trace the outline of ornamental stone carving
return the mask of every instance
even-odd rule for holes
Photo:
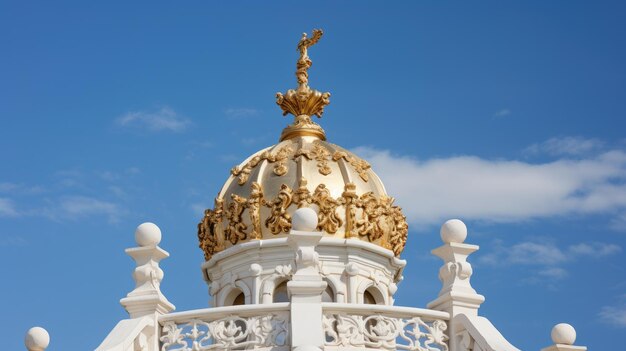
[[[193,351],[220,350],[270,348],[273,350],[282,349],[288,350],[289,334],[289,323],[287,315],[277,314],[250,317],[246,318],[233,316],[211,321],[204,321],[196,318],[182,324],[170,321],[165,323],[162,328],[162,335],[160,339],[162,343],[161,351]]]
[[[448,351],[446,330],[448,325],[442,320],[435,320],[427,323],[419,317],[407,318],[400,318],[381,315],[374,315],[366,316],[337,313],[335,314],[324,314],[323,319],[323,326],[326,337],[326,349],[351,347],[360,348],[390,350],[432,351],[436,350]]]

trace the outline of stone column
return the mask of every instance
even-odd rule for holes
[[[160,284],[164,275],[163,271],[159,268],[159,262],[163,259],[169,257],[169,253],[159,247],[158,245],[161,239],[161,231],[154,223],[143,223],[136,229],[135,236],[136,241],[139,247],[126,249],[125,252],[135,260],[137,266],[132,274],[136,284],[135,289],[129,293],[120,302],[128,312],[131,318],[137,318],[155,313],[164,314],[171,312],[176,308],[172,305],[160,291]]]
[[[443,264],[439,272],[439,278],[443,285],[438,297],[427,305],[428,308],[443,311],[450,313],[450,322],[457,314],[464,314],[470,316],[477,316],[480,305],[484,302],[485,298],[474,290],[470,282],[470,278],[473,272],[471,264],[467,260],[468,256],[480,248],[476,245],[472,245],[463,243],[467,236],[467,229],[464,223],[456,218],[445,222],[441,227],[440,234],[444,245],[431,251],[435,255],[443,260]],[[453,323],[449,323],[448,330],[450,338],[450,350],[455,351],[457,345],[453,345],[458,327]]]
[[[311,208],[300,208],[294,214],[292,220],[292,229],[288,238],[288,242],[295,252],[296,269],[292,278],[287,285],[291,303],[291,333],[292,347],[303,350],[312,347],[322,348],[324,343],[324,334],[322,326],[322,293],[328,285],[322,278],[319,271],[319,258],[315,248],[323,235],[319,232],[315,232],[317,225],[317,214]]]
[[[135,289],[128,293],[120,302],[129,314],[131,320],[128,320],[128,325],[136,326],[146,324],[136,337],[132,335],[125,335],[132,327],[120,325],[105,340],[98,350],[109,350],[107,340],[116,340],[116,330],[123,335],[122,339],[128,336],[133,338],[133,350],[150,351],[157,351],[159,347],[159,339],[160,328],[158,322],[159,315],[167,314],[175,309],[174,305],[167,300],[160,290],[160,286],[164,273],[158,263],[163,259],[169,257],[169,253],[162,249],[158,245],[161,239],[161,231],[154,223],[143,223],[135,230],[135,240],[139,246],[124,250],[135,261],[137,266],[132,274],[136,284]]]

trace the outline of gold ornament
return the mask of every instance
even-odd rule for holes
[[[266,160],[270,163],[277,163],[274,167],[274,174],[281,176],[285,175],[288,170],[286,163],[293,153],[293,148],[289,145],[285,145],[274,154],[269,151],[265,151],[259,155],[254,157],[242,167],[236,166],[231,169],[231,174],[236,177],[239,177],[238,182],[239,186],[245,184],[248,179],[252,169],[256,167],[262,161]]]
[[[283,130],[280,141],[285,140],[296,136],[309,135],[325,140],[325,135],[324,131],[321,127],[311,120],[311,116],[315,115],[320,118],[324,111],[324,107],[329,104],[330,92],[323,93],[313,89],[308,86],[308,70],[311,66],[312,62],[308,55],[308,48],[317,43],[324,33],[320,30],[314,28],[311,39],[304,32],[297,46],[300,56],[297,62],[297,67],[296,74],[298,85],[296,90],[290,89],[284,95],[280,92],[276,94],[277,103],[283,111],[283,115],[291,114],[296,117],[294,123]]]
[[[340,204],[340,202],[332,198],[329,191],[324,184],[319,184],[315,190],[312,199],[313,203],[317,204],[319,209],[318,214],[318,224],[317,229],[325,231],[330,234],[334,234],[343,224],[343,222],[336,212],[337,208]]]
[[[247,225],[243,222],[242,217],[243,211],[246,209],[247,199],[235,194],[231,194],[232,201],[225,212],[228,222],[228,226],[225,231],[226,237],[233,245],[237,244],[240,240],[244,240],[247,236],[245,232]]]
[[[274,200],[266,204],[271,210],[271,215],[266,219],[265,224],[274,235],[280,234],[281,232],[288,233],[291,228],[291,217],[287,212],[288,207],[291,205],[293,196],[291,188],[284,184],[282,184],[281,189]]]
[[[371,166],[368,162],[357,157],[344,151],[336,151],[332,156],[333,161],[337,161],[342,158],[348,162],[354,169],[359,175],[363,181],[367,182],[369,178],[367,172],[371,167]]]

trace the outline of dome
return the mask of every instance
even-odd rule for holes
[[[393,251],[398,256],[404,247],[408,230],[406,220],[400,208],[393,204],[394,199],[387,195],[383,184],[367,162],[348,150],[326,141],[325,131],[310,118],[314,115],[321,117],[324,108],[329,102],[330,94],[309,89],[307,69],[312,65],[302,41],[298,48],[301,53],[296,72],[299,84],[297,90],[289,90],[285,95],[277,93],[277,103],[285,114],[290,113],[296,116],[294,123],[283,129],[279,143],[255,153],[231,170],[231,174],[216,197],[213,209],[207,209],[198,227],[198,236],[207,261],[214,254],[231,246],[252,240],[260,240],[287,236],[291,229],[291,217],[298,208],[311,207],[318,215],[318,230],[326,236],[364,240]],[[305,40],[315,40],[315,31],[313,37]]]

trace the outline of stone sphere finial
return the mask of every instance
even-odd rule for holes
[[[310,208],[305,207],[296,210],[292,217],[292,228],[297,231],[312,231],[316,230],[318,223],[318,218],[317,214],[314,210]]]
[[[50,341],[50,337],[48,333],[44,328],[40,327],[33,327],[28,330],[25,337],[25,344],[26,348],[30,351],[41,351],[45,350],[48,346]]]
[[[463,243],[467,236],[467,228],[465,224],[461,220],[457,219],[450,219],[441,226],[440,233],[442,241],[447,244],[452,243]]]
[[[573,345],[576,339],[576,332],[574,328],[570,324],[564,323],[559,323],[552,328],[551,335],[552,341],[556,344]]]
[[[138,226],[135,232],[135,239],[137,244],[142,247],[158,245],[160,242],[162,237],[160,228],[153,223],[149,222],[145,222]]]

